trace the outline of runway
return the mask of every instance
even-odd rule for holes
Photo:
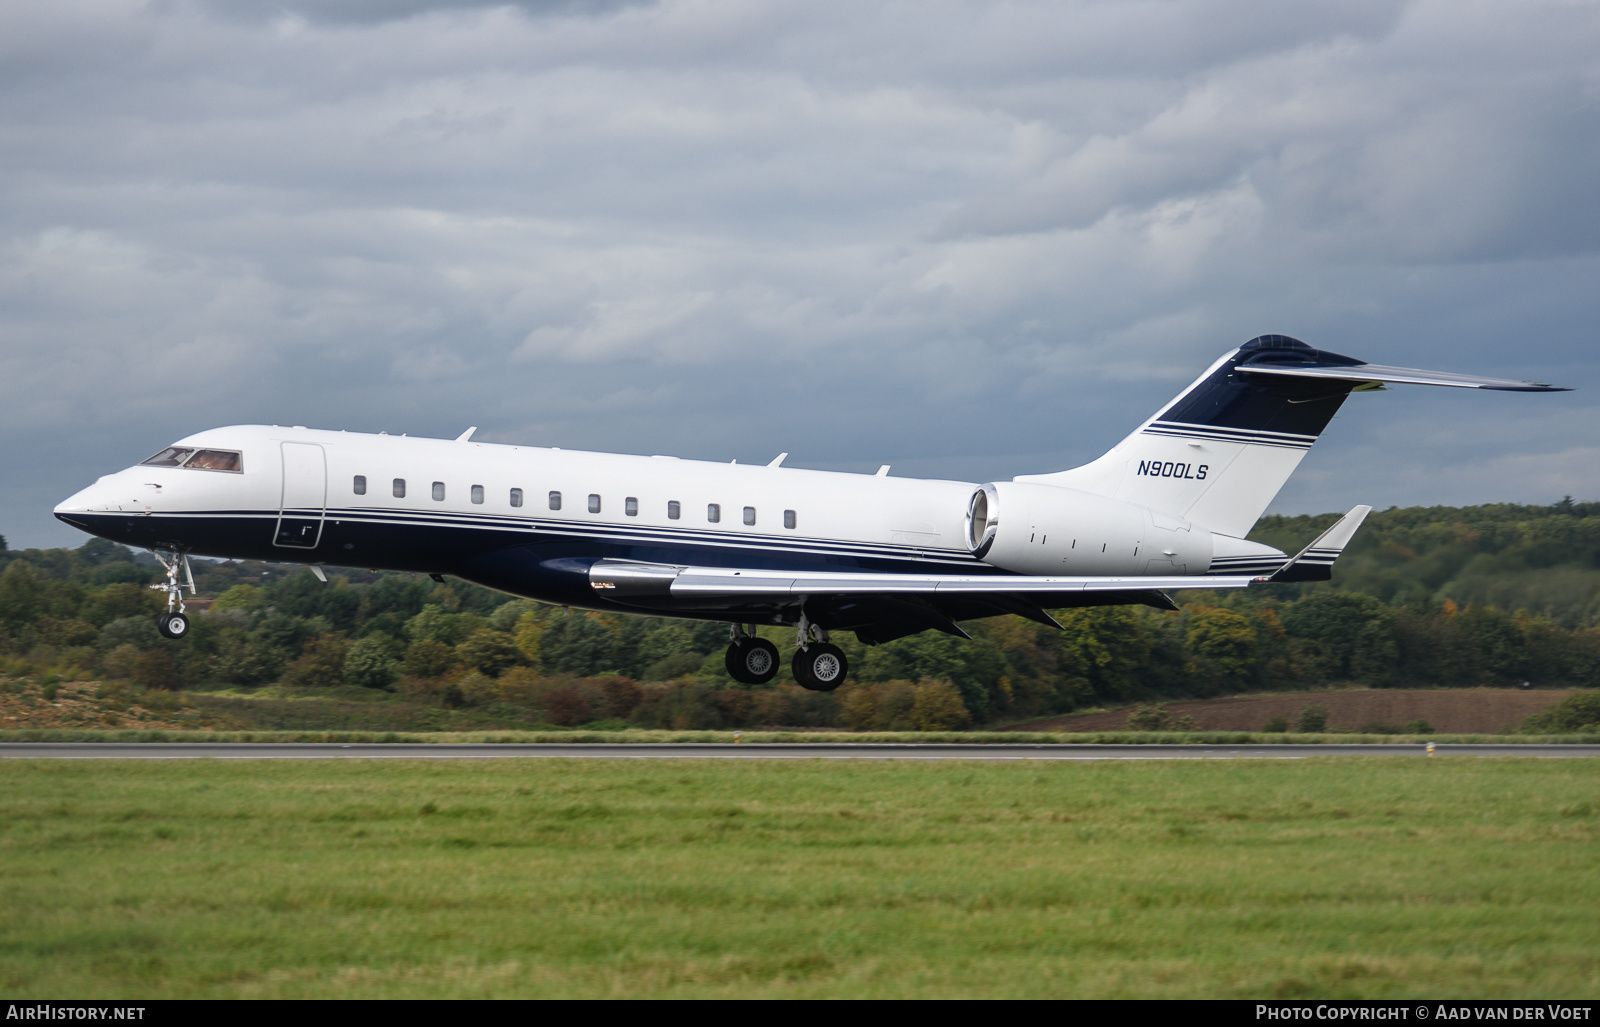
[[[855,744],[851,743],[727,744],[465,744],[215,743],[52,743],[0,742],[0,758],[115,759],[454,759],[557,758],[582,759],[871,759],[1012,761],[1021,760],[1092,761],[1116,760],[1255,759],[1300,759],[1320,757],[1378,756],[1427,758],[1426,746],[1414,744],[1378,745],[1157,745]],[[1436,756],[1570,758],[1600,758],[1600,745],[1527,745],[1466,744],[1436,746]]]

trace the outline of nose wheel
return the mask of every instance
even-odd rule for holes
[[[167,594],[167,610],[157,617],[157,629],[162,636],[171,639],[180,639],[186,636],[190,627],[182,597],[185,588],[192,595],[196,590],[187,553],[176,550],[162,550],[150,549],[152,554],[166,570],[166,581],[148,587]],[[180,581],[180,573],[184,580]]]
[[[178,612],[170,612],[159,615],[157,621],[158,632],[166,638],[177,640],[186,636],[190,627],[188,619],[184,613]]]

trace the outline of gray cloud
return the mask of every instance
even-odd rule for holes
[[[989,4],[701,3],[114,3],[109,0],[16,0],[0,23],[0,427],[15,440],[0,528],[15,545],[72,541],[47,510],[81,484],[199,428],[242,420],[453,435],[472,423],[489,439],[751,461],[787,449],[793,464],[984,479],[1066,466],[1099,454],[1225,348],[1268,330],[1379,361],[1595,384],[1599,214],[1591,196],[1600,164],[1600,11],[1576,4],[1321,3],[1274,10],[1237,2]],[[1595,419],[1589,391],[1548,398],[1396,392],[1352,403],[1279,502],[1284,510],[1585,495]]]
[[[497,7],[512,7],[532,17],[573,16],[594,16],[649,3],[654,0],[205,0],[199,5],[210,17],[254,23],[270,22],[287,18],[297,18],[313,23],[335,25],[371,25],[407,19],[421,15],[443,12],[474,13]]]

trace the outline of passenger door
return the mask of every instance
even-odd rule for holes
[[[325,512],[326,490],[326,466],[323,448],[318,444],[283,442],[281,446],[283,471],[280,511],[273,544],[282,547],[308,549],[315,548],[319,541]]]

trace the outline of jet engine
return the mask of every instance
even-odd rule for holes
[[[971,497],[966,519],[966,543],[973,554],[988,564],[1014,573],[1050,576],[1181,575],[1206,573],[1214,554],[1212,533],[1183,519],[1136,505],[1073,489],[1027,482],[1003,482],[983,484]]]

